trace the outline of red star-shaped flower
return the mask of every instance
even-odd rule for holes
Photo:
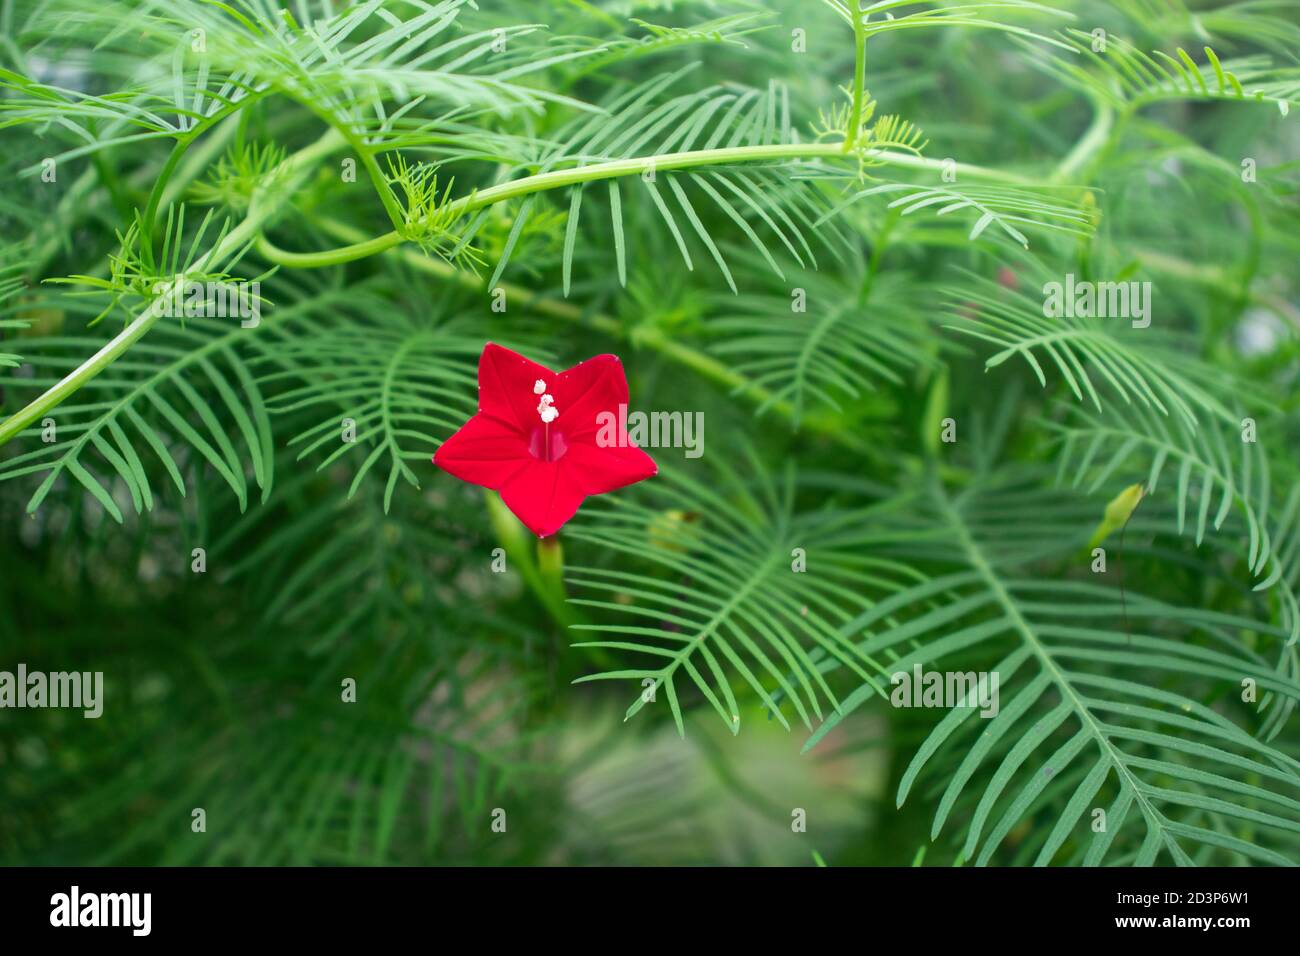
[[[439,447],[432,462],[462,480],[498,491],[507,507],[540,538],[553,534],[574,515],[586,496],[609,492],[657,474],[654,460],[628,440],[620,407],[628,404],[628,385],[619,359],[613,355],[599,355],[562,372],[554,372],[504,347],[488,342],[479,360],[479,412]]]

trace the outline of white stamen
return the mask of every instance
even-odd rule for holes
[[[554,397],[548,393],[541,396],[537,410],[539,415],[544,422],[548,423],[554,419],[558,414],[558,410],[553,407]],[[548,418],[547,412],[551,413]]]
[[[545,382],[539,379],[535,381],[533,389],[534,394],[540,395],[545,392],[546,386]]]

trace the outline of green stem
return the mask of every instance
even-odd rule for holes
[[[1089,127],[1067,156],[1059,163],[1052,175],[1052,181],[1063,182],[1074,176],[1108,141],[1114,125],[1115,114],[1111,106],[1098,98],[1094,100],[1094,117]]]
[[[552,189],[600,180],[640,174],[650,169],[657,171],[742,162],[842,157],[846,151],[842,142],[720,148],[631,158],[533,175],[474,192],[447,205],[446,210],[449,217],[461,216],[493,204]],[[293,253],[267,246],[273,261],[294,268],[314,268],[340,264],[385,251],[406,240],[398,230],[342,247],[314,253]],[[865,158],[897,166],[942,172],[943,162],[900,152],[879,150],[864,152]],[[958,174],[975,178],[1023,184],[1033,181],[1015,174],[976,166],[958,166]]]
[[[864,108],[865,86],[865,18],[860,8],[859,0],[849,0],[853,15],[853,25],[855,44],[854,84],[851,110],[842,150],[845,154],[851,152],[856,145],[862,122],[862,113]]]
[[[132,212],[132,203],[124,188],[122,183],[105,152],[101,150],[91,154],[91,164],[109,195],[110,200],[120,218],[128,221]]]
[[[152,236],[156,218],[162,197],[174,171],[186,153],[193,140],[190,136],[178,138],[159,173],[151,191],[141,220],[143,228],[148,230],[148,237]]]
[[[374,255],[400,245],[404,240],[397,232],[390,232],[379,236],[349,245],[317,253],[295,253],[278,248],[263,236],[258,237],[256,247],[260,255],[277,264],[292,268],[316,268],[340,264]]]
[[[149,306],[103,347],[57,383],[0,424],[0,446],[5,443],[96,376],[141,338],[161,318],[161,312]],[[291,178],[300,175],[305,168],[343,144],[343,138],[332,129],[316,142],[282,161],[268,181],[277,180],[277,189],[268,197],[255,196],[246,218],[220,242],[192,264],[189,272],[201,272],[208,264],[234,252],[258,236],[264,223],[273,215],[292,193],[296,183],[279,180],[281,174]],[[176,283],[185,280],[182,275],[174,278]]]
[[[219,136],[208,137],[208,141],[215,141],[215,149],[221,149],[237,129],[239,122],[248,115],[243,110],[268,92],[262,91],[251,94],[242,101],[238,110],[226,113],[224,117],[214,123],[206,122],[177,139],[155,180],[141,218],[143,225],[151,234],[156,222],[158,210],[164,206],[168,193],[177,191],[174,175],[182,160],[194,158],[193,145],[204,133],[211,129],[224,132]],[[181,176],[179,181],[184,184],[194,177]]]
[[[449,211],[465,213],[499,202],[555,188],[600,180],[640,174],[648,170],[663,171],[707,165],[838,156],[844,152],[840,143],[797,143],[717,148],[621,159],[533,175],[475,192],[450,204]]]
[[[589,327],[616,338],[635,341],[638,346],[648,347],[723,387],[770,409],[788,420],[793,420],[795,409],[788,401],[774,398],[769,390],[753,382],[718,360],[671,337],[658,328],[637,328],[634,333],[613,317],[584,310],[567,302],[542,295],[530,289],[508,283],[498,283],[509,302],[515,302],[549,316]],[[481,278],[412,249],[400,249],[395,252],[412,268],[473,289],[480,288]],[[864,449],[863,441],[834,416],[806,415],[801,421],[812,430],[825,435],[845,447],[859,452]],[[346,248],[355,248],[364,244],[359,238],[365,234],[360,230],[333,220],[313,219],[314,224],[338,240],[358,240]],[[293,266],[301,259],[298,255],[280,250],[263,237],[258,243],[259,253],[273,263]]]
[[[562,581],[562,553],[553,538],[550,545],[539,539],[535,555],[531,546],[532,535],[508,509],[497,492],[485,489],[484,493],[489,521],[499,542],[505,550],[507,557],[536,598],[560,627],[566,629],[579,621],[575,608],[568,604]]]
[[[74,182],[51,216],[43,222],[33,257],[26,264],[27,275],[35,282],[43,276],[49,263],[63,249],[64,237],[73,230],[75,223],[91,216],[105,202],[102,194],[92,191],[99,181],[95,169],[90,168]],[[162,206],[168,205],[197,178],[225,148],[236,130],[237,117],[232,116],[212,129],[211,133],[187,153],[185,161],[171,176],[162,195]],[[130,176],[128,183],[132,190],[142,191],[153,174],[146,168]],[[103,263],[88,275],[100,275],[108,273],[107,263]]]
[[[567,597],[564,581],[564,558],[563,549],[557,534],[547,538],[539,538],[537,542],[536,554],[539,577],[543,585],[552,596],[550,600],[554,605],[567,607]]]
[[[373,151],[367,147],[363,139],[355,135],[343,124],[338,124],[337,118],[327,111],[317,108],[310,100],[294,97],[299,103],[317,116],[323,123],[336,129],[347,144],[359,158],[370,179],[391,222],[396,229],[401,229],[405,221],[404,213],[376,160]]]
[[[844,143],[811,143],[717,148],[625,159],[533,175],[471,193],[449,204],[448,210],[457,216],[510,199],[560,187],[642,173],[648,169],[667,170],[729,163],[844,156]],[[314,253],[291,253],[276,249],[260,235],[262,226],[293,192],[292,184],[279,183],[270,204],[263,206],[256,195],[245,220],[227,235],[224,241],[194,264],[195,271],[251,240],[259,241],[268,259],[299,268],[335,265],[389,250],[406,240],[398,230],[342,248]],[[0,425],[0,446],[81,387],[121,355],[157,321],[158,316],[148,308],[90,359]],[[319,141],[283,161],[275,172],[294,170],[347,144],[357,150],[376,185],[389,217],[396,225],[402,214],[369,152],[345,132],[332,127]],[[745,394],[766,398],[768,394],[714,360],[652,331],[648,343],[664,353]],[[910,168],[941,169],[943,163],[903,153],[881,150],[864,153],[869,158]],[[976,167],[961,167],[962,172],[973,177],[1010,181],[1023,181],[1013,174]],[[837,437],[855,448],[861,444],[841,428]],[[792,417],[792,409],[785,403],[772,403],[781,414]],[[175,149],[164,168],[174,167]],[[418,262],[433,262],[417,256]]]

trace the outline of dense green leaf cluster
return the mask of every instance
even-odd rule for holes
[[[0,709],[0,861],[35,863],[648,863],[1293,864],[1300,860],[1300,479],[1297,405],[1300,227],[1300,4],[1292,0],[1071,0],[1046,6],[1024,0],[508,0],[0,0],[0,372],[0,666],[104,671],[105,716]],[[704,455],[655,447],[656,478],[589,502],[553,543],[539,547],[494,497],[435,470],[429,457],[476,409],[476,356],[492,340],[559,369],[607,350],[623,358],[634,408],[703,415]],[[895,676],[916,670],[998,674],[999,710],[896,706]],[[1049,306],[1051,288],[1113,285],[1144,298],[1142,316]],[[213,289],[258,283],[254,317],[212,311]],[[195,285],[197,310],[165,308]]]

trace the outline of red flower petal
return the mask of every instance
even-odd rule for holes
[[[462,428],[447,439],[437,450],[433,459],[434,464],[462,480],[496,490],[500,489],[510,477],[535,459],[530,455],[524,438],[517,429],[485,414],[472,416]]]
[[[510,424],[524,432],[538,422],[537,406],[538,398],[534,393],[534,384],[539,379],[545,382],[549,388],[558,376],[553,371],[495,343],[487,343],[481,356],[478,371],[480,412]]]
[[[635,446],[602,448],[594,444],[575,444],[570,446],[560,463],[567,471],[572,481],[584,489],[587,495],[594,495],[618,489],[653,476],[657,473],[657,466],[648,454]]]
[[[574,515],[586,496],[581,487],[562,466],[562,462],[544,462],[533,458],[532,463],[515,474],[500,490],[502,500],[523,524],[540,537],[546,537],[555,533]]]
[[[533,532],[542,537],[553,534],[574,515],[586,496],[618,489],[657,474],[657,466],[647,454],[630,443],[619,419],[628,402],[628,387],[621,363],[614,355],[599,355],[559,374],[491,342],[484,349],[479,365],[479,412],[439,447],[433,463],[463,480],[499,491],[505,504]],[[548,425],[541,421],[537,408],[540,399],[533,386],[541,379],[559,415]],[[612,430],[619,442],[604,448],[596,439],[608,439]]]
[[[602,411],[618,416],[619,405],[627,406],[629,399],[628,385],[620,360],[614,355],[604,354],[585,361],[559,374],[552,385],[548,379],[548,391],[555,396],[555,407],[560,411],[556,423],[564,432],[570,442],[593,440],[599,426],[598,417]]]

